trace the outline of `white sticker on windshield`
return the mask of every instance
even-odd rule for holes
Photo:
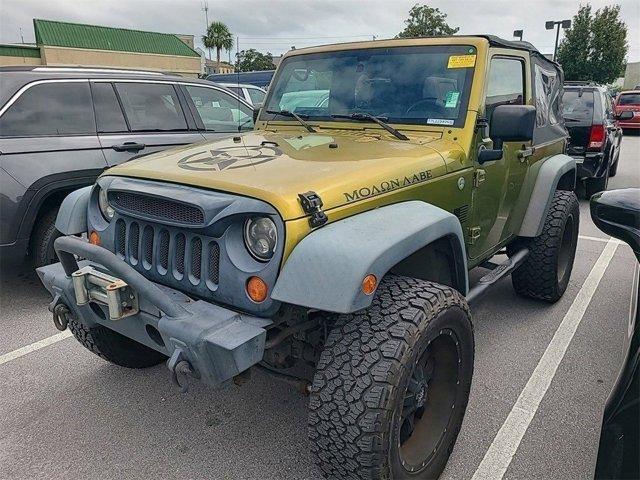
[[[438,125],[453,125],[455,120],[451,119],[435,119],[429,118],[428,120],[427,118],[427,123]]]

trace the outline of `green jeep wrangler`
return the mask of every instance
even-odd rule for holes
[[[576,162],[564,153],[568,137],[561,118],[562,70],[526,42],[510,42],[487,35],[351,43],[296,50],[286,54],[274,77],[263,107],[256,113],[256,130],[225,140],[196,144],[149,155],[109,170],[92,186],[67,196],[55,224],[64,235],[54,243],[61,262],[37,270],[54,299],[50,307],[58,329],[69,328],[85,348],[118,365],[140,369],[166,360],[173,381],[184,390],[192,377],[213,385],[246,378],[251,367],[309,387],[309,445],[319,468],[329,478],[434,478],[442,472],[460,430],[470,390],[474,358],[474,336],[468,304],[508,274],[519,295],[554,303],[565,293],[573,265],[580,212],[575,194]],[[476,266],[488,270],[471,288],[467,272]],[[88,231],[89,243],[74,236]]]

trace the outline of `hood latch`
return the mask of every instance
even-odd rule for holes
[[[316,228],[325,224],[328,220],[327,216],[322,210],[323,203],[319,195],[312,191],[309,192],[298,194],[302,207],[305,213],[310,215],[309,223],[312,228]]]

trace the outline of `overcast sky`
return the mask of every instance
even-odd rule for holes
[[[254,48],[263,52],[269,51],[275,55],[285,52],[292,46],[300,47],[312,45],[368,39],[393,37],[400,31],[412,5],[416,3],[424,3],[439,8],[448,15],[448,24],[460,27],[460,34],[489,33],[512,39],[513,29],[524,29],[524,39],[530,41],[544,53],[553,52],[555,33],[544,29],[545,20],[571,19],[581,2],[570,0],[359,0],[208,0],[209,21],[220,20],[227,24],[234,35],[238,35],[240,49]],[[32,18],[40,18],[171,33],[195,34],[197,46],[205,29],[205,17],[202,0],[113,0],[109,1],[75,0],[0,0],[0,43],[20,43],[20,27],[26,42],[34,42]],[[640,61],[640,0],[591,0],[594,9],[611,4],[621,4],[623,20],[628,24],[629,61]],[[229,59],[225,52],[222,58]]]

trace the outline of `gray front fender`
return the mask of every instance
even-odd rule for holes
[[[91,193],[92,186],[87,186],[74,191],[65,197],[59,209],[55,224],[57,230],[66,235],[75,235],[87,232],[87,211],[89,200]]]
[[[573,171],[574,175],[576,171],[576,161],[571,157],[564,154],[558,154],[544,161],[538,172],[536,180],[522,224],[519,232],[519,236],[526,237],[535,237],[541,234],[548,209],[551,203],[559,182],[563,175]]]
[[[284,265],[272,293],[272,298],[283,302],[331,312],[348,313],[370,306],[372,297],[364,294],[361,289],[363,278],[369,274],[374,274],[379,280],[396,264],[421,248],[443,237],[451,238],[457,250],[456,260],[460,282],[459,289],[464,296],[468,289],[466,258],[462,228],[458,219],[452,214],[436,206],[420,201],[409,201],[379,208],[335,222],[311,233],[296,246]]]

